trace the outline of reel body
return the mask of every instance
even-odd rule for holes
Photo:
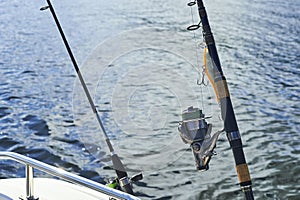
[[[182,112],[182,120],[178,128],[181,137],[184,143],[190,144],[195,159],[196,165],[197,170],[201,171],[205,171],[209,169],[209,162],[211,158],[215,153],[214,150],[218,136],[224,131],[217,131],[212,137],[211,134],[212,128],[212,124],[207,123],[206,120],[211,117],[206,117],[199,108],[195,108],[192,106]]]

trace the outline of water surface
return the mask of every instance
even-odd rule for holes
[[[195,84],[199,75],[194,65],[201,70],[202,60],[201,43],[201,32],[187,32],[186,27],[199,21],[197,13],[186,6],[187,1],[121,1],[84,0],[80,1],[53,1],[57,13],[98,108],[107,131],[130,174],[143,170],[145,179],[134,185],[134,189],[142,199],[244,199],[238,185],[231,149],[224,134],[220,138],[215,151],[219,154],[212,158],[209,171],[202,173],[195,171],[193,157],[187,146],[181,142],[177,129],[181,111],[191,104],[203,108],[207,115],[211,115],[215,130],[222,128],[218,115],[219,109],[210,87],[200,87]],[[299,199],[300,121],[300,68],[299,64],[300,50],[300,3],[292,0],[282,1],[250,1],[216,0],[205,2],[223,68],[228,80],[233,103],[244,145],[244,149],[253,181],[253,188],[256,199]],[[88,104],[56,28],[48,11],[42,12],[38,9],[46,4],[42,1],[12,1],[0,1],[0,72],[0,150],[17,152],[100,182],[115,176],[101,132]],[[0,161],[0,178],[25,176],[22,166],[6,167],[12,162]]]

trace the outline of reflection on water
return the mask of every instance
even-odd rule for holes
[[[218,116],[219,110],[210,87],[197,87],[196,82],[199,75],[193,65],[201,67],[202,51],[197,51],[193,33],[185,31],[186,27],[198,21],[196,10],[190,10],[184,1],[106,1],[85,0],[74,3],[52,0],[78,62],[82,63],[82,70],[108,132],[129,172],[144,171],[145,179],[136,184],[134,189],[142,199],[242,199],[236,176],[232,154],[225,135],[221,135],[216,150],[218,155],[212,158],[209,171],[202,173],[195,172],[192,154],[180,140],[177,126],[181,111],[191,104],[203,108],[208,115],[212,115],[216,131],[221,128]],[[292,0],[282,1],[225,1],[218,0],[205,2],[222,63],[228,82],[244,145],[245,152],[253,181],[253,190],[257,199],[297,199],[300,189],[298,184],[300,144],[299,136],[300,124],[299,94],[300,90],[299,44],[300,24],[300,3]],[[0,52],[0,88],[0,150],[18,152],[98,181],[114,176],[107,150],[100,131],[75,75],[67,54],[49,13],[39,11],[44,2],[36,0],[27,2],[13,1],[0,1]],[[20,166],[6,167],[7,162],[0,161],[0,177],[17,177],[25,175]],[[196,31],[197,43],[201,42],[201,33]]]

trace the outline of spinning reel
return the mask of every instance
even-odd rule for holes
[[[214,148],[216,147],[216,143],[219,136],[223,131],[219,131],[211,136],[212,124],[207,123],[205,120],[212,117],[206,117],[199,108],[193,108],[192,106],[182,112],[182,120],[178,128],[181,137],[184,143],[190,144],[195,159],[196,165],[197,170],[201,171],[205,171],[209,169],[209,162],[212,156],[215,155]]]

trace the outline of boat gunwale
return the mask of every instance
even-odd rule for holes
[[[4,159],[13,160],[26,166],[26,190],[27,196],[32,196],[31,191],[33,192],[33,173],[27,173],[33,169],[37,169],[53,176],[61,179],[96,191],[109,196],[115,198],[122,200],[138,200],[140,199],[134,196],[112,188],[110,188],[104,185],[88,179],[71,173],[59,168],[50,165],[34,159],[14,152],[0,152],[0,159]]]

